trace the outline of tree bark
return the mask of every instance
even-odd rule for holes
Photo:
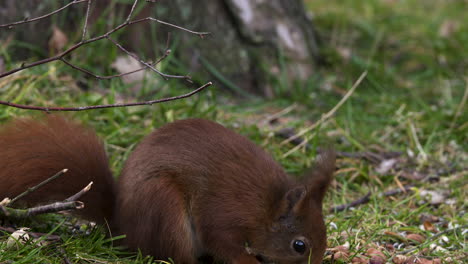
[[[286,75],[288,81],[301,80],[313,74],[318,57],[317,37],[311,21],[301,0],[200,0],[196,1],[186,0],[162,0],[155,3],[140,3],[148,6],[141,10],[139,17],[150,16],[196,31],[208,31],[212,34],[201,41],[197,36],[160,25],[156,27],[146,24],[137,25],[127,28],[119,41],[124,41],[132,50],[145,52],[144,57],[160,55],[160,50],[155,50],[155,44],[148,40],[149,31],[157,29],[158,46],[165,46],[166,32],[171,32],[172,43],[178,43],[173,51],[178,59],[178,65],[182,65],[188,73],[192,74],[195,80],[213,80],[218,87],[222,87],[244,96],[251,94],[273,96],[274,92],[271,86],[271,79]],[[31,17],[51,10],[49,1],[31,0],[26,1],[4,0],[4,4],[0,5],[0,24],[25,15],[25,10],[31,10]],[[32,23],[21,29],[14,27],[15,37],[45,47],[43,30],[49,30],[51,19],[36,23]],[[112,0],[96,0],[92,20],[96,20],[106,7],[111,6],[116,14],[129,9],[130,4],[112,4]],[[61,13],[59,21],[63,21],[63,16],[76,15],[76,10],[83,12],[82,8],[76,8],[75,12]],[[5,33],[0,33],[0,37],[5,37]]]

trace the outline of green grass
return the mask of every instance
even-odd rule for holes
[[[347,211],[327,214],[330,249],[342,245],[349,245],[348,258],[334,259],[335,263],[350,263],[353,257],[364,258],[368,249],[379,249],[390,261],[404,250],[416,249],[403,255],[433,259],[440,258],[443,263],[460,263],[468,257],[466,245],[467,203],[467,146],[468,122],[467,107],[461,102],[467,88],[468,24],[462,23],[467,4],[463,1],[430,0],[426,1],[335,1],[315,0],[305,2],[314,13],[314,21],[323,43],[322,53],[328,62],[316,74],[304,83],[293,83],[283,74],[271,79],[277,96],[270,100],[239,101],[213,87],[191,98],[159,105],[67,113],[95,128],[106,142],[113,169],[117,175],[125,159],[140,139],[154,129],[168,122],[189,117],[200,117],[215,120],[245,135],[269,151],[291,174],[300,175],[314,160],[315,150],[301,148],[286,157],[283,156],[295,146],[281,143],[283,139],[273,136],[273,131],[283,127],[293,128],[299,131],[310,125],[335,106],[363,71],[368,70],[368,76],[335,115],[305,137],[311,147],[332,145],[339,151],[357,152],[366,151],[399,151],[405,154],[399,163],[405,170],[398,168],[382,175],[375,170],[378,165],[361,159],[339,158],[336,179],[325,202],[325,209],[352,201],[372,191],[370,202]],[[132,95],[120,80],[102,81],[87,79],[59,63],[51,63],[0,80],[0,98],[26,104],[72,106],[112,103],[121,100],[147,100],[151,98],[180,94],[187,91],[185,84],[175,81],[167,82],[151,80],[158,84],[145,86],[139,95]],[[45,227],[41,221],[24,224],[39,232],[53,232],[62,236],[63,243],[46,245],[28,244],[17,250],[7,250],[0,244],[0,261],[62,263],[64,253],[74,263],[100,262],[105,263],[149,263],[151,259],[130,255],[120,248],[115,248],[100,228],[93,229],[90,234],[74,234],[63,225],[61,217],[49,217]],[[84,64],[94,71],[111,73],[108,67],[118,54],[102,42],[91,48],[83,48],[80,57],[71,57],[73,61]],[[425,189],[449,193],[440,205],[431,205],[420,195]],[[398,183],[415,185],[413,193],[381,198],[381,193],[398,187]],[[0,114],[1,123],[18,116],[39,114],[17,109],[1,107]],[[280,124],[274,127],[261,124],[268,116],[294,104],[293,110],[277,118]],[[421,217],[424,213],[437,217],[434,233],[423,228]],[[404,179],[403,172],[432,176],[438,182]],[[421,234],[426,238],[422,244],[416,245],[404,238],[409,233]],[[85,92],[76,87],[76,80],[83,80],[91,88]],[[172,62],[162,63],[161,69],[175,68]],[[0,47],[0,54],[7,58],[8,49]],[[445,232],[443,236],[430,239],[437,232]],[[7,60],[8,67],[18,63]],[[332,263],[328,254],[324,263]],[[444,249],[433,249],[432,243]],[[158,86],[157,94],[151,89]]]

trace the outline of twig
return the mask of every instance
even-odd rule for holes
[[[330,210],[330,212],[334,213],[338,212],[343,211],[352,207],[368,203],[370,201],[370,197],[372,193],[373,192],[368,192],[367,194],[349,203],[333,207]],[[403,193],[410,191],[413,186],[414,185],[408,185],[401,188],[393,189],[380,194],[378,195],[386,197],[395,195]]]
[[[109,39],[110,35],[130,25],[139,23],[147,21],[152,21],[179,29],[200,36],[211,34],[208,32],[198,32],[189,30],[179,26],[150,17],[146,17],[148,18],[144,18],[132,21],[127,21],[112,29],[104,34],[87,40],[81,41],[75,44],[66,50],[59,54],[55,56],[41,60],[28,64],[22,64],[21,67],[5,72],[0,74],[0,78],[10,75],[19,71],[47,63],[58,60],[62,60],[65,56],[82,46],[103,39]],[[179,78],[185,78],[188,76],[182,76]],[[160,75],[160,71],[155,71],[158,72]],[[138,61],[142,61],[139,58]],[[154,70],[154,66],[152,69]],[[133,10],[130,11],[133,12]]]
[[[64,174],[68,171],[68,169],[64,169],[58,172],[54,175],[38,184],[35,186],[29,188],[25,191],[14,198],[9,202],[9,205],[13,204],[13,203],[32,192],[48,183],[53,180],[59,177]]]
[[[334,207],[330,209],[330,212],[338,212],[343,211],[352,207],[354,207],[358,205],[364,204],[370,201],[371,192],[368,192],[366,195],[350,203],[337,206]]]
[[[282,145],[286,144],[299,137],[311,131],[331,117],[347,100],[353,93],[355,90],[360,84],[367,74],[367,71],[364,71],[353,85],[352,87],[338,103],[338,104],[325,114],[316,122],[310,126],[306,128],[297,134],[280,143],[280,145]],[[305,141],[295,147],[286,153],[282,156],[283,158],[288,156],[297,150],[301,147],[306,144],[307,140],[305,140]]]
[[[114,75],[110,75],[106,76],[97,75],[88,70],[75,65],[62,58],[60,60],[72,68],[73,68],[91,76],[97,79],[102,80],[107,80],[111,79],[125,76],[134,73],[147,69],[147,67],[146,66],[132,71]],[[166,58],[171,52],[171,50],[166,50],[162,57],[157,60],[156,62],[152,63],[149,64],[151,65],[156,65]]]
[[[24,209],[20,209],[5,207],[3,207],[4,211],[0,211],[0,216],[6,217],[12,219],[23,219],[31,217],[36,215],[56,212],[68,210],[73,210],[80,209],[84,208],[84,203],[79,201],[72,201],[70,202],[57,202],[50,204],[35,207]]]
[[[208,82],[202,86],[188,93],[182,95],[153,100],[149,101],[128,103],[123,103],[100,105],[89,106],[73,107],[46,107],[32,106],[13,103],[0,100],[0,105],[5,105],[14,107],[22,109],[34,110],[50,112],[53,111],[82,111],[96,109],[112,108],[123,107],[136,106],[145,105],[149,105],[181,99],[189,97],[195,94],[212,85],[212,83]]]
[[[7,217],[13,219],[24,219],[36,215],[56,212],[68,210],[75,210],[84,208],[84,203],[80,201],[75,201],[78,199],[90,190],[92,185],[92,181],[88,185],[78,192],[63,201],[59,202],[55,202],[50,204],[33,207],[32,208],[20,209],[12,208],[0,205],[0,216]],[[37,189],[39,185],[43,185],[45,181],[34,187]],[[31,188],[29,188],[25,193],[29,191],[30,192]],[[46,181],[50,181],[50,179],[46,180]]]
[[[82,41],[84,41],[86,37],[87,29],[88,25],[89,17],[91,6],[92,0],[88,0],[86,11],[85,20],[83,27],[82,36]]]
[[[64,200],[65,202],[69,202],[76,201],[82,196],[90,190],[92,186],[93,182],[91,181],[87,186],[77,193]]]
[[[130,25],[145,22],[154,22],[194,34],[202,37],[210,32],[199,32],[190,30],[155,18],[149,17],[133,20],[131,20],[139,0],[134,0],[132,7],[125,21],[121,24],[102,35],[88,39],[86,37],[91,5],[91,0],[74,0],[74,1],[55,11],[45,15],[32,19],[26,19],[22,21],[1,25],[0,27],[9,27],[39,20],[50,16],[59,12],[73,4],[84,2],[88,2],[85,20],[82,31],[82,38],[80,42],[76,43],[64,51],[52,57],[33,62],[28,64],[24,63],[19,67],[0,74],[0,78],[4,77],[23,70],[54,61],[61,61],[71,68],[92,76],[98,79],[110,79],[126,75],[148,68],[160,75],[165,79],[172,78],[184,79],[191,82],[191,76],[173,75],[163,73],[155,68],[154,65],[158,64],[170,54],[170,50],[166,50],[165,54],[159,60],[154,63],[150,63],[146,62],[130,52],[117,42],[109,37],[114,33]],[[123,52],[134,58],[145,66],[137,70],[120,74],[108,76],[100,76],[90,71],[75,65],[65,59],[65,57],[80,47],[103,39],[108,39]],[[191,92],[184,95],[143,102],[120,104],[114,104],[79,107],[41,107],[18,104],[0,100],[0,105],[4,105],[24,109],[46,111],[78,111],[94,109],[117,107],[123,107],[139,105],[148,105],[180,99],[188,97],[198,92],[211,85],[211,82],[206,84]]]
[[[2,28],[6,27],[11,28],[14,26],[15,26],[36,21],[42,19],[46,18],[62,11],[72,5],[84,2],[88,2],[88,5],[90,0],[74,0],[66,5],[52,12],[39,17],[34,18],[32,19],[26,18],[22,21],[15,22],[6,24],[0,25],[0,28]]]
[[[126,49],[120,44],[111,38],[109,37],[106,38],[110,41],[117,47],[122,51],[136,60],[142,64],[149,68],[153,71],[157,73],[161,76],[166,79],[166,80],[170,78],[179,79],[185,79],[190,81],[190,76],[172,75],[167,74],[163,73],[155,68],[155,67],[141,59],[137,56]]]

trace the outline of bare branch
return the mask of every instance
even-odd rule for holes
[[[6,206],[0,205],[0,217],[6,217],[12,219],[24,219],[33,216],[41,214],[51,213],[63,211],[68,210],[75,210],[84,208],[84,203],[80,201],[75,201],[85,194],[91,189],[92,183],[91,181],[88,185],[78,192],[61,202],[56,202],[44,205],[34,207],[30,208],[22,209],[11,208]],[[44,181],[37,186],[45,184]],[[30,192],[29,188],[25,193],[29,191]],[[50,181],[50,178],[47,180]]]
[[[370,200],[371,192],[368,192],[367,194],[349,203],[337,206],[334,207],[330,209],[330,212],[335,213],[333,212],[338,212],[343,211],[352,207],[368,203]],[[386,197],[404,193],[411,191],[412,186],[414,185],[407,185],[402,188],[393,189],[379,194],[379,196],[383,196]]]
[[[89,19],[90,12],[92,0],[88,0],[88,2],[86,10],[85,20],[82,33],[82,41],[84,41],[86,37],[87,30]]]
[[[91,76],[97,79],[103,80],[107,80],[124,76],[137,72],[147,69],[147,67],[146,66],[132,71],[114,75],[105,76],[97,75],[88,70],[75,65],[71,63],[63,58],[62,57],[61,61],[72,68],[82,72]],[[158,64],[168,56],[171,52],[171,50],[166,50],[165,54],[159,59],[156,62],[152,63],[148,63],[153,66]]]
[[[76,201],[89,191],[91,188],[93,183],[92,180],[89,184],[77,193],[64,200],[65,202],[69,202]]]
[[[66,5],[52,12],[39,17],[33,18],[34,19],[25,18],[24,20],[16,22],[0,25],[0,28],[2,28],[6,27],[11,28],[14,26],[15,26],[36,21],[46,18],[58,13],[71,6],[75,4],[81,3],[84,2],[88,2],[88,6],[91,0],[74,0]]]
[[[301,131],[295,135],[287,139],[280,143],[280,145],[286,144],[298,138],[311,131],[334,115],[337,110],[345,103],[364,79],[367,75],[367,71],[364,71],[356,81],[351,88],[335,106],[328,112],[322,115],[320,119],[316,122],[310,126]],[[296,146],[281,156],[284,158],[288,156],[292,153],[296,151],[303,146],[309,141],[305,139],[302,143]]]
[[[7,217],[11,219],[24,219],[36,215],[50,213],[68,210],[73,210],[80,209],[84,208],[84,203],[79,201],[73,201],[69,202],[57,202],[50,204],[35,207],[26,209],[20,209],[5,207],[3,207],[3,210],[0,210],[0,216]]]
[[[188,93],[182,95],[171,97],[153,100],[149,101],[128,103],[109,104],[105,105],[86,106],[78,107],[46,107],[32,106],[13,103],[0,100],[0,105],[5,105],[14,107],[22,109],[44,111],[48,112],[55,111],[83,111],[87,110],[108,108],[123,107],[135,106],[144,105],[150,105],[165,102],[177,100],[189,97],[195,94],[212,85],[212,83],[208,82],[202,86]]]
[[[4,77],[23,70],[54,61],[61,61],[72,68],[99,79],[110,79],[127,75],[148,68],[157,73],[165,79],[173,78],[180,79],[184,79],[191,82],[191,76],[186,76],[172,75],[163,73],[154,67],[163,60],[171,53],[167,48],[165,53],[159,60],[154,63],[150,63],[146,62],[130,52],[119,43],[111,38],[110,35],[130,25],[141,23],[146,21],[159,23],[168,26],[197,35],[201,37],[210,33],[206,32],[197,32],[163,21],[150,17],[135,20],[131,20],[139,0],[134,0],[132,7],[124,23],[119,25],[102,35],[91,38],[86,40],[87,29],[91,5],[91,0],[76,0],[63,7],[55,11],[43,16],[29,20],[21,21],[4,25],[4,27],[26,23],[39,20],[57,13],[73,4],[87,2],[86,16],[82,32],[82,40],[68,48],[68,49],[54,56],[27,64],[23,62],[20,67],[1,73],[0,78]],[[123,52],[127,54],[145,66],[137,70],[120,74],[107,76],[102,76],[95,74],[88,70],[75,65],[64,58],[80,47],[106,38],[110,41]],[[139,105],[148,105],[186,98],[196,93],[213,84],[209,82],[195,90],[184,95],[166,98],[149,101],[132,103],[102,105],[78,107],[42,107],[17,104],[5,101],[0,101],[0,105],[4,105],[24,109],[46,111],[78,111],[94,109],[117,107],[123,107]]]
[[[127,50],[120,44],[111,38],[109,37],[107,37],[110,41],[122,51],[136,60],[160,75],[167,80],[167,79],[171,78],[178,79],[183,79],[190,80],[190,76],[168,75],[170,74],[168,74],[162,73],[162,72],[158,70],[150,64],[139,58],[139,57]]]
[[[12,199],[8,204],[10,205],[17,201],[18,200],[39,188],[45,185],[51,181],[59,177],[68,171],[68,169],[64,169],[58,172],[54,175],[43,181],[35,186],[29,188],[24,192]]]

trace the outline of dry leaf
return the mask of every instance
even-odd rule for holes
[[[54,25],[52,30],[53,30],[51,38],[50,37],[48,45],[49,47],[49,52],[52,54],[56,54],[60,53],[68,42],[68,38],[67,37],[58,27]]]
[[[435,223],[440,221],[439,217],[429,214],[425,213],[426,214],[421,214],[420,217],[420,221],[422,222],[426,222],[426,221],[431,223]]]
[[[420,191],[420,196],[427,200],[428,200],[431,205],[438,205],[443,203],[446,199],[448,195],[448,193],[443,191],[422,190],[420,190]]]
[[[369,261],[368,258],[359,257],[355,257],[352,259],[352,263],[354,264],[358,264],[362,263],[366,264],[370,262]]]
[[[393,263],[397,264],[401,264],[405,263],[408,258],[407,256],[401,255],[395,255],[397,256],[393,257],[392,262],[393,260]]]
[[[369,264],[384,264],[386,259],[386,255],[379,250],[374,248],[369,248],[367,251],[367,255],[370,257],[369,262]]]
[[[438,232],[437,228],[430,222],[426,221],[424,222],[423,223],[424,229],[427,231],[434,232],[432,233]]]
[[[425,241],[425,237],[419,234],[409,234],[405,237],[408,239],[416,242],[419,244],[424,242]]]
[[[383,175],[384,174],[385,174],[395,167],[395,166],[397,163],[398,159],[392,158],[394,159],[387,159],[382,161],[376,169],[376,172]]]
[[[13,249],[13,248],[17,250],[21,247],[19,246],[26,244],[29,240],[30,238],[28,232],[27,234],[27,230],[29,230],[29,228],[20,228],[20,229],[12,233],[9,237],[6,243],[6,248]]]

